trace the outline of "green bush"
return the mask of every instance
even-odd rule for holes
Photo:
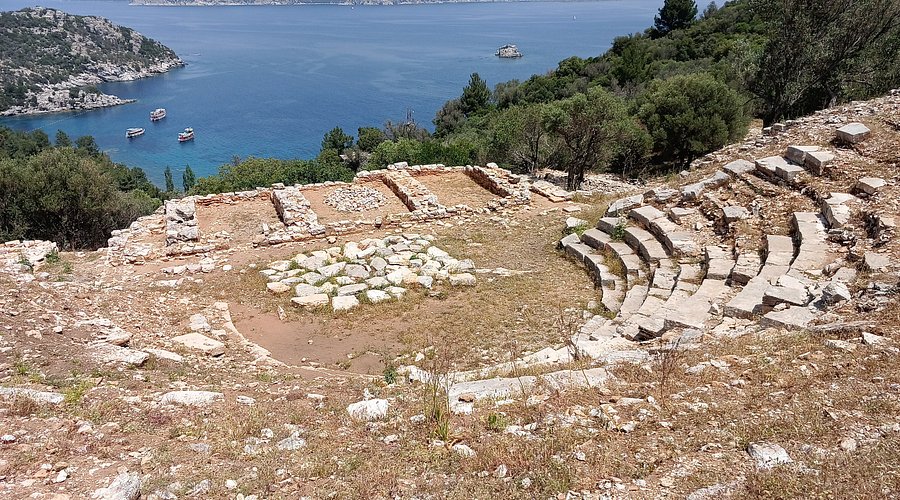
[[[81,154],[70,148],[51,148],[24,159],[8,158],[0,162],[0,238],[5,240],[23,238],[43,239],[55,241],[64,248],[96,248],[105,244],[111,230],[125,227],[137,217],[150,213],[160,204],[160,200],[152,197],[140,189],[121,191],[115,174],[116,166],[106,158]]]
[[[649,132],[654,142],[654,152],[659,160],[684,168],[694,159],[740,138],[745,134],[749,121],[745,113],[743,103],[737,92],[708,74],[678,76],[653,84],[642,98],[638,116]]]

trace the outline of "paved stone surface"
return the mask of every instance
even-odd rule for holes
[[[324,293],[316,293],[314,294],[301,296],[292,298],[291,301],[294,305],[302,307],[319,307],[328,305],[330,300],[328,295]]]
[[[360,283],[358,284],[351,284],[340,287],[337,292],[338,296],[342,296],[355,295],[364,291],[368,289],[368,285],[364,283]]]

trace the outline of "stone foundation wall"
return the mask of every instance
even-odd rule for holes
[[[280,189],[275,189],[272,193],[272,202],[279,217],[285,225],[289,228],[295,227],[302,231],[306,231],[313,235],[324,233],[324,228],[318,221],[318,217],[312,209],[309,201],[302,193],[299,188],[293,186]]]
[[[473,180],[487,190],[501,198],[499,202],[500,206],[510,204],[516,205],[529,203],[531,199],[530,185],[519,176],[499,167],[494,163],[489,163],[487,167],[475,166],[466,166],[465,171]]]
[[[178,200],[165,201],[164,207],[166,230],[166,245],[168,246],[183,242],[195,241],[199,240],[199,226],[196,216],[196,205],[194,199],[189,197]]]
[[[407,171],[388,171],[382,178],[384,182],[407,207],[411,212],[437,210],[443,208],[438,201],[437,196],[433,193],[423,184],[410,175]]]
[[[0,266],[6,267],[18,265],[33,266],[41,262],[50,254],[54,252],[58,252],[58,247],[56,243],[50,241],[40,240],[13,240],[0,244]]]
[[[464,205],[444,206],[427,187],[415,178],[421,175],[439,175],[454,172],[464,172],[477,183],[497,196],[484,210],[496,210],[506,206],[525,204],[530,201],[530,183],[493,163],[483,167],[478,166],[410,165],[402,162],[390,165],[384,169],[358,172],[352,183],[331,181],[311,184],[288,186],[279,183],[246,191],[193,196],[171,201],[157,210],[155,214],[137,219],[128,229],[114,231],[108,241],[107,256],[109,264],[137,263],[163,256],[181,256],[207,252],[228,247],[228,243],[209,235],[202,236],[196,223],[196,207],[214,207],[218,205],[230,205],[262,198],[271,202],[284,226],[270,227],[264,224],[261,232],[251,243],[255,246],[276,244],[346,234],[368,229],[384,227],[397,227],[408,224],[439,219],[472,212],[473,208]],[[302,191],[320,188],[358,186],[371,182],[383,182],[406,205],[410,212],[370,217],[361,212],[351,219],[322,224]],[[156,234],[166,232],[166,248],[158,248],[151,243],[136,243],[131,240],[137,235]]]

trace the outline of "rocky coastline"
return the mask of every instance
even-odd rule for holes
[[[183,67],[184,63],[179,57],[175,59],[159,63],[139,71],[125,66],[104,65],[98,68],[95,73],[84,73],[72,76],[65,82],[40,86],[39,91],[31,93],[33,99],[22,105],[14,106],[0,112],[0,116],[19,116],[90,110],[116,106],[136,102],[135,100],[99,92],[94,86],[101,83],[131,81],[159,75],[176,68]]]

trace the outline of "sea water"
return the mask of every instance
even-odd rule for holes
[[[0,119],[0,124],[23,130],[42,129],[52,137],[60,129],[73,138],[90,134],[115,161],[145,169],[152,180],[161,185],[164,167],[171,166],[177,180],[186,164],[199,176],[208,175],[236,157],[312,158],[319,152],[322,136],[335,125],[354,135],[359,126],[382,126],[386,120],[403,121],[409,111],[419,124],[433,130],[431,120],[445,101],[458,96],[473,72],[478,72],[490,85],[552,70],[560,60],[574,55],[586,57],[602,54],[616,37],[648,28],[663,0],[605,0],[593,2],[548,2],[387,6],[299,6],[175,7],[133,6],[123,1],[47,0],[40,5],[83,15],[100,15],[170,46],[186,63],[186,67],[139,81],[102,84],[101,91],[138,102],[99,110]],[[515,43],[524,54],[522,59],[499,59],[495,50],[507,43]],[[33,0],[0,0],[0,10],[13,10],[33,5]],[[177,134],[186,127],[195,128],[196,140],[178,144]],[[167,118],[151,124],[148,113],[157,107],[167,108]],[[125,130],[130,127],[146,127],[144,136],[126,140]]]

